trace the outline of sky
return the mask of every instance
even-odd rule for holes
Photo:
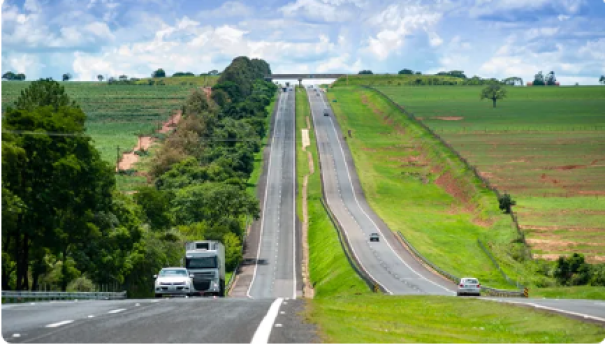
[[[514,76],[530,82],[538,71],[554,72],[562,85],[597,84],[600,76],[605,74],[605,0],[275,0],[222,1],[214,0],[4,0],[2,6],[2,72],[26,73],[28,81],[48,76],[60,80],[63,73],[71,73],[74,80],[96,80],[97,75],[109,76],[148,77],[156,68],[163,68],[169,75],[179,71],[201,74],[214,69],[221,71],[237,56],[266,59],[274,73],[355,73],[365,68],[378,73],[395,73],[404,68],[429,74],[441,71],[462,70],[469,76],[504,78]]]

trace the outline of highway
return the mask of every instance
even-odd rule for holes
[[[202,343],[257,343],[314,342],[315,334],[311,325],[302,324],[296,315],[303,309],[302,300],[294,300],[270,299],[258,300],[246,298],[173,298],[169,299],[141,299],[105,301],[81,301],[43,302],[2,305],[2,336],[7,342],[14,343]]]
[[[343,141],[343,136],[330,107],[326,102],[323,92],[318,93],[308,90],[308,96],[311,107],[321,166],[321,173],[328,205],[344,229],[353,249],[353,253],[366,272],[383,287],[387,293],[401,295],[417,294],[434,295],[455,295],[455,285],[448,281],[432,273],[414,259],[397,241],[392,233],[367,204],[365,200],[348,146]],[[380,242],[369,242],[370,233],[380,233]],[[324,116],[324,109],[328,110],[329,116]]]
[[[256,241],[255,266],[247,271],[252,275],[247,288],[246,296],[252,298],[296,298],[300,292],[297,276],[298,266],[297,242],[295,201],[296,195],[295,144],[295,96],[293,91],[281,92],[276,105],[277,109],[274,121],[272,133],[268,143],[269,155],[264,186],[264,195],[261,200],[261,208],[260,231]],[[240,292],[245,279],[238,287]]]

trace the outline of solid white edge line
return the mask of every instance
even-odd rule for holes
[[[293,191],[293,255],[293,299],[297,299],[296,276],[296,239],[297,241],[296,232],[296,203],[297,199],[296,192],[296,135],[296,92],[294,87],[294,104],[293,111],[294,115],[293,122],[293,130],[294,138],[290,138],[293,140],[293,171],[292,169],[293,177],[293,181],[292,185]]]
[[[277,107],[275,123],[273,130],[271,141],[271,151],[269,152],[269,156],[268,169],[265,187],[265,195],[263,204],[264,204],[261,217],[261,226],[258,246],[256,260],[252,279],[249,286],[248,290],[246,294],[248,298],[253,298],[250,294],[255,278],[257,271],[259,258],[262,245],[262,238],[264,227],[265,213],[267,209],[267,197],[269,186],[271,170],[271,159],[273,151],[275,135],[280,113],[280,107],[282,100],[281,92],[277,103]]]
[[[498,302],[516,304],[522,304],[532,306],[537,308],[555,311],[572,315],[578,316],[603,322],[605,322],[605,318],[602,318],[585,314],[560,309],[551,307],[544,306],[534,303],[530,302],[526,302],[510,301],[499,299],[485,298],[485,300],[497,301]]]
[[[64,320],[66,321],[56,322],[58,323],[49,324],[44,327],[48,328],[53,328],[68,324],[69,324],[75,321],[73,320]]]
[[[261,322],[258,327],[251,341],[251,344],[267,344],[273,327],[273,324],[278,314],[279,309],[283,301],[283,298],[277,298],[271,305],[266,315]]]
[[[356,196],[355,188],[352,182],[349,170],[348,164],[346,161],[346,156],[344,152],[342,144],[335,127],[332,117],[329,117],[334,132],[337,138],[345,164],[347,168],[347,173],[351,187],[352,187],[354,199],[364,215],[366,216],[378,231],[384,237],[384,235],[380,228],[378,227],[369,215],[368,215],[360,204]],[[428,282],[445,290],[453,294],[455,292],[443,286],[428,279],[416,271],[412,268],[398,255],[390,244],[388,240],[385,239],[385,242],[398,259],[405,265],[413,272],[420,277]],[[327,106],[324,101],[322,96],[322,101],[324,102],[324,106]]]
[[[393,295],[393,292],[388,289],[375,278],[363,265],[352,244],[351,249],[355,257],[360,265],[369,276],[380,285],[381,285],[386,292]],[[316,145],[318,145],[319,141],[318,129],[315,124],[317,123],[311,102],[310,94],[308,92],[308,98],[309,102],[314,123],[313,128],[314,126],[314,130],[316,137]],[[318,153],[320,156],[318,158],[321,168],[321,157],[320,150],[318,146],[317,148]],[[323,178],[323,169],[320,169],[320,178],[324,179]],[[326,193],[326,201],[329,207],[329,201]],[[344,207],[347,208],[344,202],[345,201],[341,199]],[[360,230],[362,230],[360,226]],[[346,164],[346,158],[345,161]],[[343,227],[344,232],[345,231]]]

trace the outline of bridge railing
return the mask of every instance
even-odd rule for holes
[[[37,301],[69,300],[107,300],[126,299],[127,295],[126,291],[120,292],[67,292],[45,291],[46,292],[38,291],[2,291],[2,299],[3,303],[13,303]]]

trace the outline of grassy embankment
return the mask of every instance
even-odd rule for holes
[[[152,86],[112,85],[96,82],[60,82],[65,88],[68,95],[80,105],[87,116],[87,132],[93,139],[95,147],[99,150],[103,159],[115,166],[118,146],[121,153],[131,150],[137,143],[137,135],[142,133],[147,134],[151,133],[158,128],[158,123],[166,121],[175,109],[179,109],[191,91],[192,86]],[[28,86],[31,82],[2,82],[2,108],[14,103],[20,94],[21,90]],[[137,176],[118,176],[116,178],[119,190],[131,190],[138,185],[145,183],[145,178]]]
[[[605,153],[605,87],[561,87],[557,88],[533,87],[508,87],[508,98],[498,102],[496,109],[492,108],[491,102],[481,102],[477,99],[482,87],[428,87],[420,88],[383,86],[379,89],[412,112],[449,142],[500,190],[509,192],[517,202],[515,209],[535,256],[553,259],[559,256],[576,252],[584,254],[590,262],[599,262],[605,260]]]
[[[605,331],[600,327],[586,324],[557,315],[551,315],[508,305],[496,305],[492,302],[465,298],[425,296],[387,296],[370,293],[366,286],[349,265],[338,241],[337,234],[319,200],[321,193],[315,137],[310,131],[311,146],[306,149],[312,152],[316,170],[309,180],[309,236],[311,280],[315,286],[315,299],[309,302],[307,319],[319,325],[322,341],[336,343],[442,342],[493,343],[497,342],[520,343],[555,342],[560,343],[589,342],[600,342],[605,336]],[[299,191],[302,187],[302,177],[308,173],[306,152],[302,152],[301,129],[307,127],[304,118],[310,112],[305,92],[298,88],[297,95],[296,123],[297,135],[297,162]]]

